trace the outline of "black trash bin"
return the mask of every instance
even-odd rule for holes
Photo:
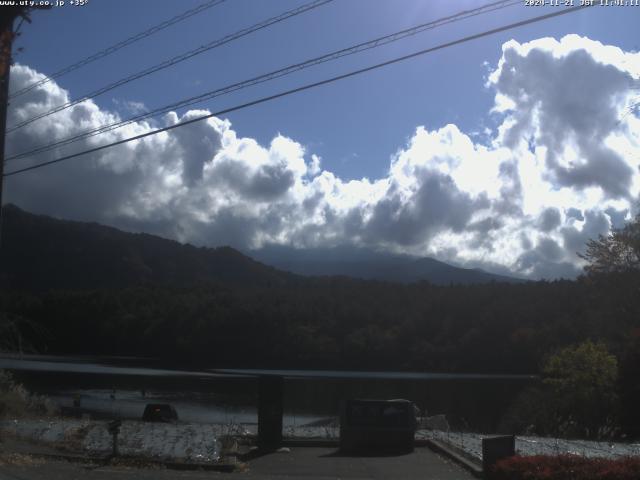
[[[341,412],[340,425],[340,447],[342,451],[376,452],[382,451],[409,452],[414,450],[414,437],[417,424],[414,405],[410,400],[375,400],[355,399],[344,402]]]

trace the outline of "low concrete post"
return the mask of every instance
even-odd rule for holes
[[[258,446],[262,449],[276,449],[280,447],[282,441],[283,409],[284,380],[282,376],[259,376],[259,383],[258,427]]]
[[[482,448],[483,470],[486,478],[490,478],[490,473],[491,469],[496,462],[501,459],[513,456],[515,455],[515,435],[505,435],[483,438],[482,441]]]
[[[120,420],[115,420],[108,423],[108,430],[112,435],[112,457],[116,457],[118,454],[118,443],[117,438],[120,430],[121,422]]]

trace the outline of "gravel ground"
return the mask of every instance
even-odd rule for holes
[[[119,454],[167,461],[201,463],[214,463],[220,460],[223,439],[230,435],[235,437],[256,436],[257,425],[234,425],[179,423],[150,423],[138,421],[123,421],[118,439]],[[49,420],[9,420],[0,422],[0,434],[9,434],[20,438],[41,442],[72,452],[80,452],[86,455],[108,455],[112,448],[112,437],[107,428],[108,422],[70,419],[53,419]],[[548,454],[553,455],[568,453],[591,457],[602,457],[613,458],[627,456],[640,456],[640,443],[617,443],[524,436],[516,436],[516,451],[522,455]],[[463,451],[476,460],[481,460],[482,438],[489,435],[431,430],[417,430],[416,439],[436,439]],[[325,425],[286,427],[283,432],[285,438],[326,439],[339,439],[339,426],[334,422],[329,422]]]
[[[283,428],[283,435],[285,438],[306,439],[339,439],[339,426],[297,426],[293,427],[287,427]]]
[[[573,440],[527,436],[516,436],[516,450],[518,454],[526,456],[544,454],[548,455],[573,454],[589,457],[599,457],[614,458],[628,456],[640,456],[640,443],[624,443],[600,442],[581,440]],[[450,432],[427,430],[419,430],[416,434],[416,438],[427,438],[439,440],[463,451],[477,460],[482,460],[482,448],[481,443],[483,438],[492,435],[487,435],[472,433]]]
[[[123,421],[118,438],[119,453],[128,456],[135,456],[167,461],[202,463],[215,463],[220,459],[221,449],[220,437],[233,433],[243,433],[224,425],[149,423],[137,421]],[[98,456],[107,455],[112,452],[112,437],[107,428],[108,422],[65,419],[51,420],[16,420],[0,422],[0,433],[49,444],[61,449],[72,452]]]

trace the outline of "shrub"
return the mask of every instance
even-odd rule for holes
[[[502,417],[498,426],[498,433],[505,434],[534,435],[548,436],[558,433],[558,426],[553,407],[553,402],[552,393],[548,387],[536,386],[525,388],[516,398]]]
[[[575,455],[545,456],[515,456],[498,461],[494,466],[489,477],[492,480],[636,480],[640,478],[640,458],[634,457],[628,457],[616,459],[592,458],[587,458]]]
[[[56,413],[56,407],[45,397],[29,393],[22,385],[15,382],[11,374],[5,370],[0,370],[0,418],[15,417],[22,417],[30,415],[52,415]]]
[[[557,434],[585,436],[589,438],[600,438],[604,431],[610,431],[613,423],[612,413],[617,401],[615,389],[618,372],[617,358],[609,353],[605,345],[587,341],[578,345],[569,346],[548,357],[543,367],[543,384],[550,388],[553,393],[551,403],[555,413],[558,429]]]

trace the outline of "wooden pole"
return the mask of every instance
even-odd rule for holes
[[[2,225],[4,169],[5,147],[6,121],[9,91],[10,69],[12,62],[12,46],[14,37],[13,24],[16,17],[24,13],[24,7],[0,7],[0,246],[2,237]]]

